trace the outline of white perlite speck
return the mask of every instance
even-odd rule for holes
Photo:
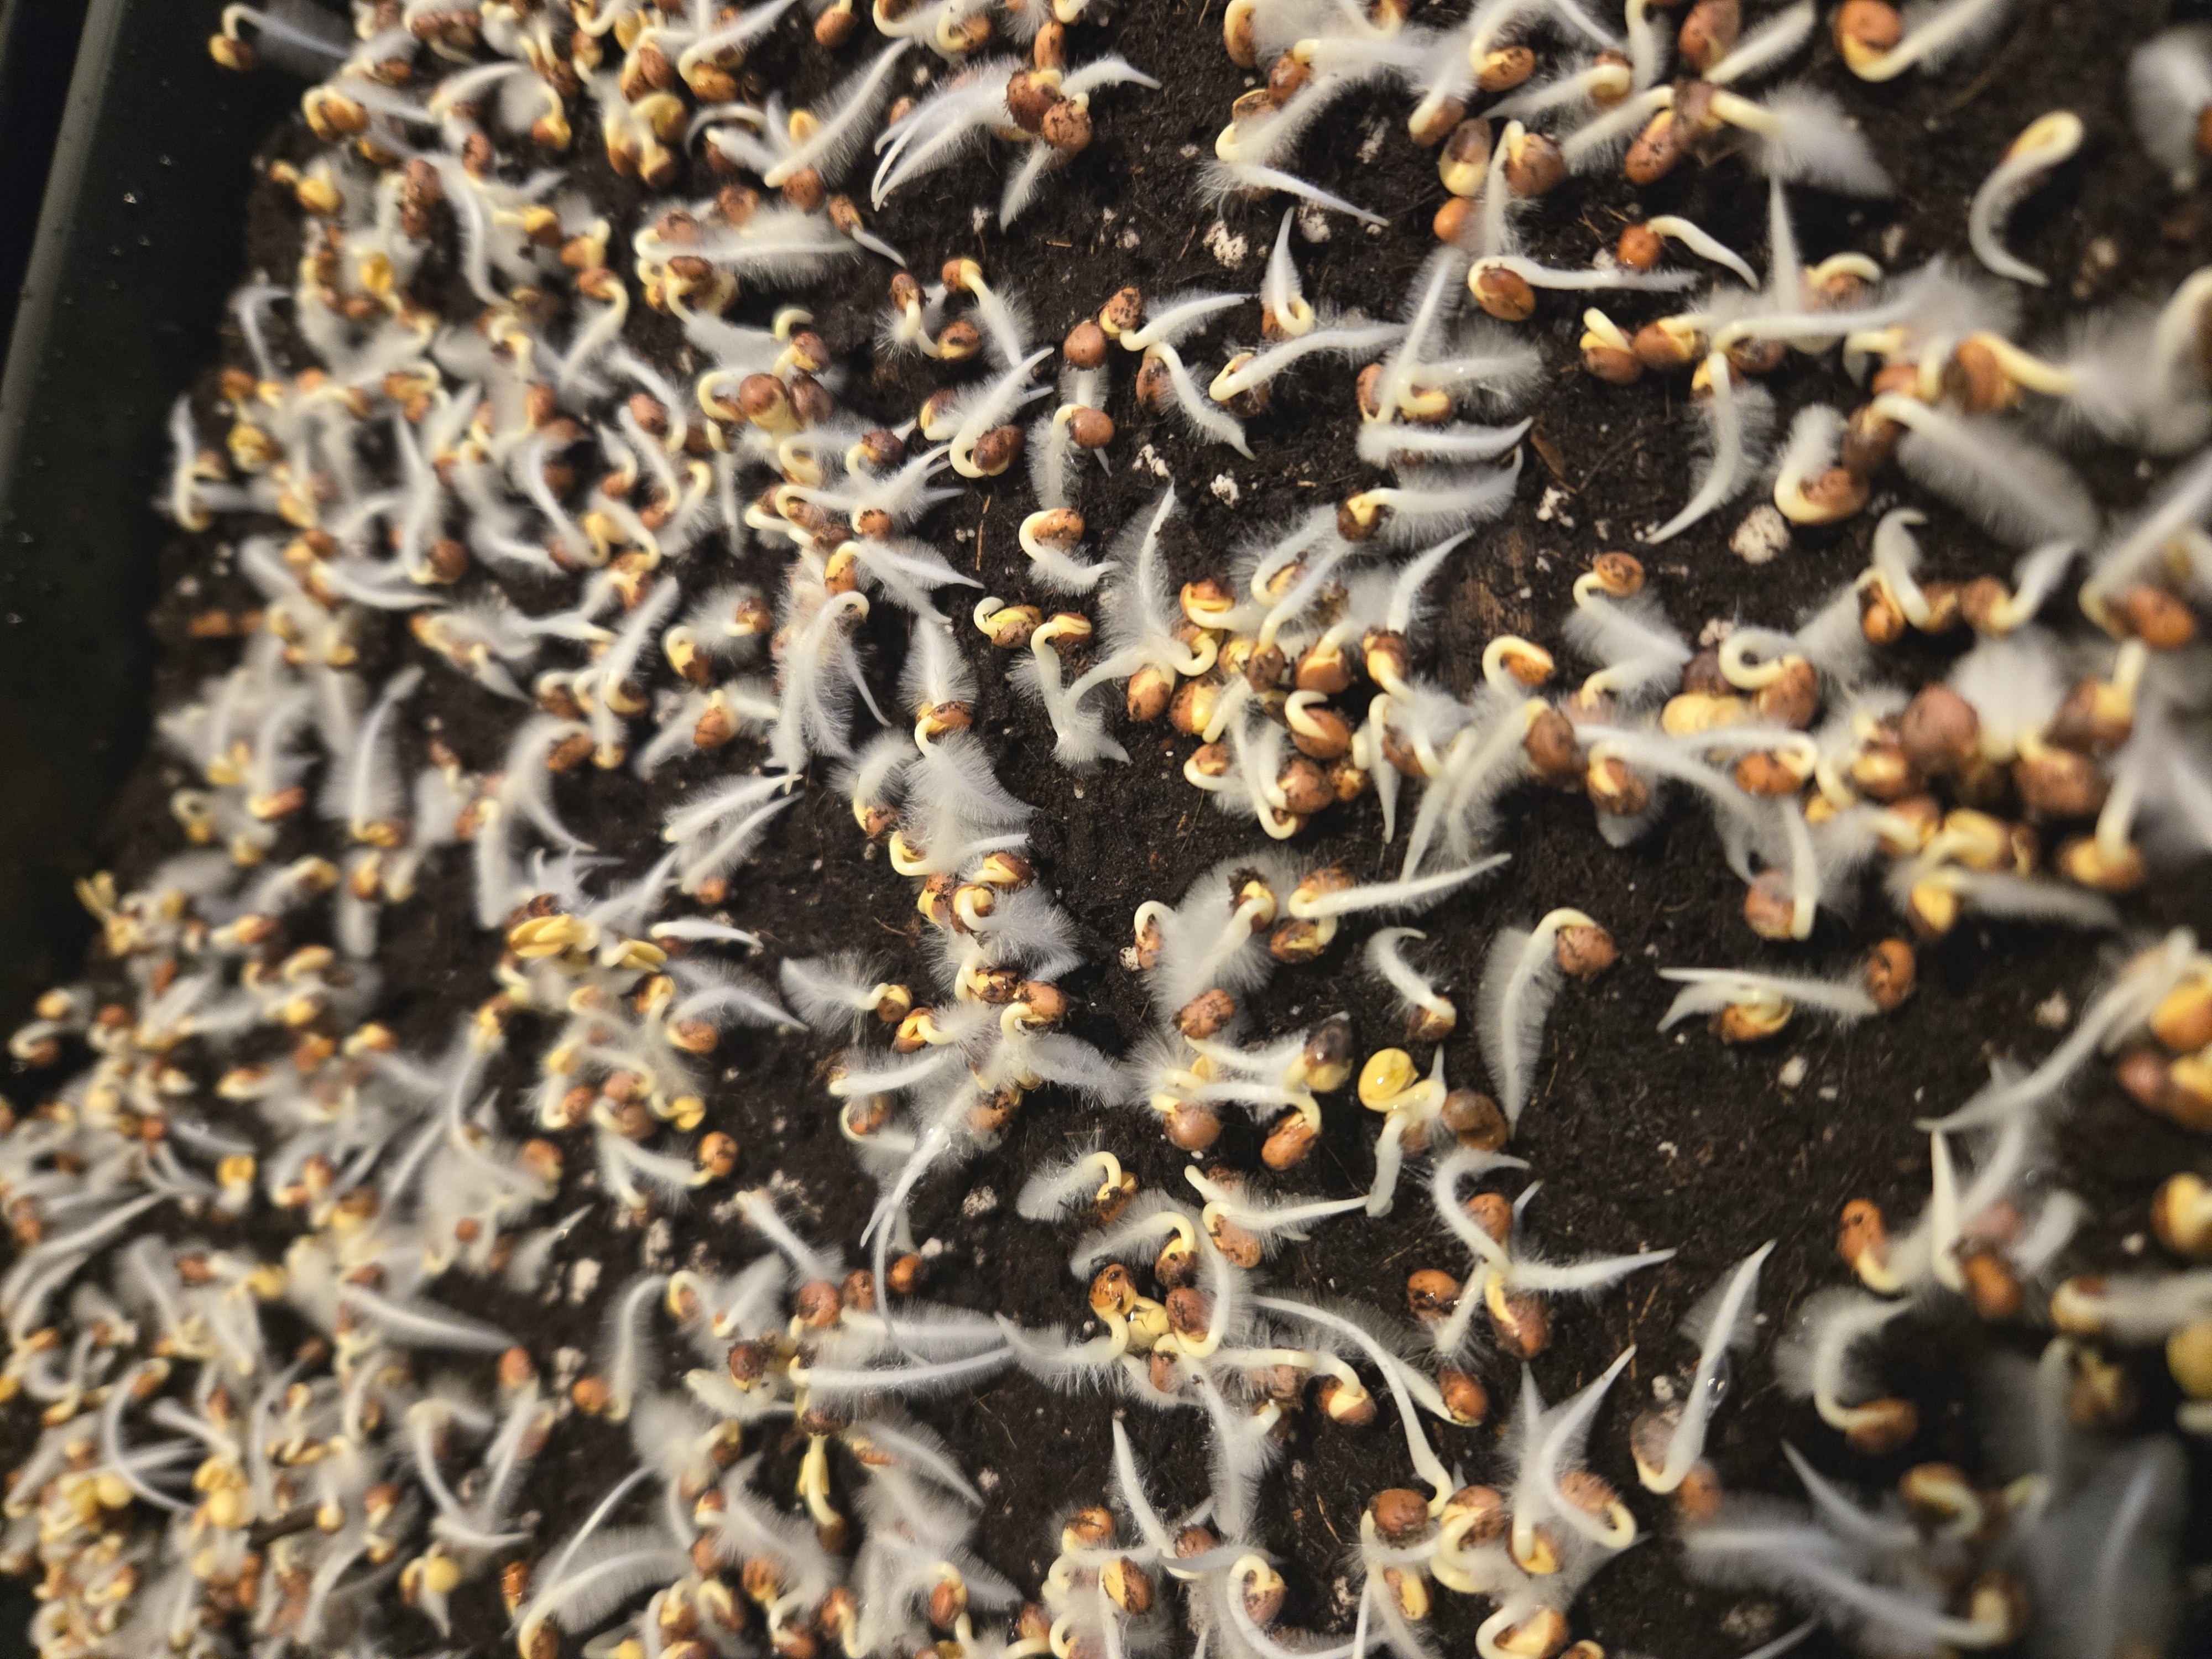
[[[1809,1069],[1808,1062],[1802,1054],[1792,1055],[1780,1068],[1777,1076],[1778,1084],[1785,1090],[1795,1090],[1804,1082]]]
[[[1731,538],[1729,547],[1736,555],[1753,566],[1764,566],[1789,548],[1791,540],[1788,524],[1776,507],[1764,502],[1747,514]]]
[[[1205,239],[1205,246],[1220,264],[1228,269],[1236,269],[1242,265],[1249,253],[1249,243],[1243,234],[1231,232],[1222,220],[1217,219],[1207,231]]]
[[[1571,498],[1564,489],[1555,485],[1547,487],[1535,514],[1539,522],[1555,522],[1563,527],[1571,529],[1575,527],[1575,520],[1563,510]]]
[[[568,1297],[572,1305],[581,1305],[592,1295],[601,1275],[601,1264],[595,1260],[580,1259],[571,1266]]]
[[[1358,161],[1364,165],[1371,162],[1380,152],[1388,135],[1388,125],[1379,118],[1370,122],[1364,131],[1362,140],[1358,154]]]
[[[1333,231],[1325,211],[1316,204],[1307,204],[1297,209],[1296,225],[1300,236],[1308,243],[1322,243],[1330,240]]]
[[[1167,464],[1148,442],[1140,447],[1132,464],[1138,468],[1150,471],[1162,479],[1170,479],[1171,474]]]
[[[1225,471],[1216,475],[1209,486],[1211,493],[1218,499],[1231,507],[1237,506],[1241,499],[1241,490],[1235,479]]]
[[[2056,1030],[2063,1029],[2070,1021],[2072,1013],[2069,1000],[2063,991],[2054,991],[2051,995],[2037,1005],[2033,1011],[2033,1017],[2037,1024],[2045,1029]]]
[[[976,1218],[991,1213],[998,1208],[999,1200],[994,1189],[988,1186],[980,1186],[970,1191],[962,1201],[962,1215],[969,1218]]]

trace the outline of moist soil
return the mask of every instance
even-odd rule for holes
[[[1607,1649],[1695,1659],[1741,1653],[1796,1617],[1779,1604],[1689,1585],[1662,1505],[1639,1489],[1625,1447],[1627,1419],[1695,1358],[1674,1328],[1702,1290],[1753,1248],[1777,1241],[1760,1286],[1766,1335],[1808,1294],[1849,1278],[1832,1246],[1839,1206],[1863,1196],[1904,1218],[1925,1201],[1929,1158],[1914,1117],[1960,1103],[1998,1057],[2039,1058],[2124,945],[2036,927],[1966,925],[1921,952],[1919,992],[1898,1012],[1842,1033],[1802,1016],[1776,1040],[1737,1050],[1694,1024],[1659,1035],[1666,965],[1840,971],[1896,923],[1878,892],[1794,948],[1759,942],[1705,817],[1680,801],[1632,847],[1607,847],[1584,799],[1525,788],[1508,801],[1494,843],[1512,862],[1425,915],[1422,959],[1468,1012],[1492,936],[1571,903],[1612,930],[1621,960],[1589,986],[1569,981],[1549,1018],[1535,1091],[1512,1146],[1545,1184],[1527,1213],[1532,1238],[1555,1257],[1677,1246],[1674,1260],[1554,1316],[1553,1345],[1531,1367],[1544,1398],[1561,1399],[1638,1345],[1592,1435],[1592,1461],[1644,1516],[1646,1539],[1592,1581],[1571,1621]],[[2161,296],[2212,254],[2208,202],[2178,198],[2128,131],[2120,98],[2125,52],[2167,19],[2150,0],[2029,0],[1978,65],[1869,87],[1844,75],[1824,33],[1797,67],[1843,95],[1899,188],[1887,203],[1790,192],[1808,260],[1851,248],[1899,270],[1963,249],[1966,203],[2014,135],[2045,111],[2070,107],[2087,125],[2082,153],[2021,205],[2008,244],[2054,280],[2021,295],[2030,343],[2122,296]],[[1096,140],[1006,234],[994,221],[1005,145],[920,181],[869,222],[921,273],[963,254],[1028,301],[1041,342],[1054,340],[1118,289],[1255,288],[1284,203],[1208,202],[1200,176],[1231,100],[1255,82],[1219,49],[1219,6],[1161,3],[1070,31],[1071,62],[1115,50],[1164,83],[1095,94]],[[1516,501],[1437,578],[1416,662],[1462,693],[1496,633],[1524,634],[1571,661],[1559,633],[1575,576],[1691,493],[1698,422],[1681,380],[1607,386],[1577,367],[1579,306],[1552,295],[1530,324],[1547,359]],[[1118,958],[1139,902],[1176,899],[1215,862],[1259,844],[1181,777],[1193,739],[1112,719],[1132,759],[1079,777],[1052,763],[1049,726],[1005,684],[1001,656],[959,619],[1000,780],[1033,806],[1031,857],[1077,927],[1088,966],[1067,977],[1074,1033],[1119,1054],[1161,1015]],[[1310,362],[1279,380],[1244,459],[1138,408],[1116,353],[1112,469],[1082,486],[1094,540],[1138,517],[1171,476],[1180,504],[1165,543],[1176,580],[1220,574],[1247,538],[1379,480],[1357,459],[1350,371]],[[981,1389],[915,1405],[988,1496],[974,1542],[982,1557],[1033,1595],[1066,1510],[1108,1492],[1110,1419],[1121,1413],[1164,1513],[1204,1499],[1203,1419],[1060,1393],[1012,1372]],[[1030,1097],[997,1148],[922,1183],[911,1211],[936,1300],[1081,1330],[1088,1310],[1064,1255],[1082,1227],[1023,1222],[1012,1204],[1029,1171],[1096,1133],[1149,1188],[1182,1192],[1184,1164],[1143,1109],[1094,1109],[1049,1088]],[[1893,1458],[1861,1458],[1776,1386],[1765,1350],[1738,1365],[1709,1451],[1731,1488],[1790,1492],[1783,1443],[1866,1489],[1929,1458],[1985,1467],[1972,1361],[1993,1346],[2033,1354],[2041,1334],[1947,1315],[1893,1325],[1880,1370],[1923,1412],[1920,1435]],[[818,766],[719,913],[762,937],[761,962],[860,945],[919,988],[929,983],[914,899]],[[1340,104],[1300,152],[1305,177],[1389,218],[1379,234],[1340,215],[1306,216],[1295,254],[1316,306],[1390,316],[1434,245],[1428,222],[1444,194],[1395,95]],[[772,1183],[794,1222],[855,1262],[874,1191],[840,1136],[819,1074],[834,1042],[739,1031],[725,1037],[705,1125],[738,1139],[741,1183]],[[1290,1583],[1286,1626],[1347,1632],[1360,1506],[1413,1475],[1387,1410],[1373,1426],[1347,1430],[1308,1409],[1291,1419],[1257,1529]],[[1728,545],[1754,493],[1645,557],[1653,593],[1687,637],[1740,620],[1786,627],[1866,567],[1872,526],[1895,493],[1754,568]],[[608,1228],[604,1206],[565,1243],[545,1301],[451,1279],[441,1297],[525,1333],[542,1367],[595,1347],[606,1296],[568,1294],[586,1260],[609,1289],[654,1258],[726,1268],[759,1249],[711,1196],[648,1233]],[[2079,1263],[2116,1267],[2145,1252],[2148,1193],[2176,1168],[2212,1169],[2212,1148],[2139,1110],[2094,1066],[2060,1136],[2064,1182],[2088,1202]],[[465,856],[433,856],[416,900],[386,911],[381,1014],[411,1047],[441,1046],[456,1017],[489,993],[498,940],[473,927]],[[1635,218],[1679,212],[1763,265],[1766,187],[1735,160],[1633,191],[1615,175],[1569,180],[1528,221],[1537,257],[1584,264]],[[1402,1313],[1408,1272],[1464,1263],[1428,1212],[1417,1165],[1389,1218],[1339,1217],[1267,1264],[1272,1287]],[[841,400],[889,424],[957,375],[925,359],[872,364],[888,271],[876,261],[801,300],[847,368]],[[624,771],[563,779],[560,813],[590,844],[641,869],[670,802],[763,757],[744,741],[637,780]],[[162,549],[159,704],[171,707],[234,659],[236,646],[190,637],[192,616],[256,603],[221,543],[187,536]],[[1404,1032],[1351,930],[1316,963],[1282,970],[1248,1005],[1262,1035],[1349,1012],[1363,1055]],[[926,538],[993,594],[1038,600],[1013,532],[1034,503],[1019,468],[935,509]],[[1267,1189],[1336,1198],[1365,1189],[1377,1123],[1346,1091],[1329,1099],[1314,1155],[1282,1178],[1259,1166],[1260,1126],[1232,1121],[1212,1154]],[[574,1414],[530,1479],[542,1550],[634,1462],[624,1431]],[[434,663],[403,740],[411,769],[436,735],[473,770],[495,769],[520,714]],[[128,887],[179,844],[165,801],[185,772],[152,752],[114,816],[113,867]],[[792,15],[750,66],[796,104],[823,92],[872,48],[870,33],[832,58]],[[1474,1365],[1494,1401],[1488,1424],[1430,1431],[1467,1480],[1498,1478],[1517,1368],[1492,1352]],[[1294,848],[1376,878],[1395,872],[1371,796],[1318,818]],[[2013,556],[1916,489],[1932,574],[2006,574]],[[2127,902],[2130,945],[2178,922],[2212,923],[2203,878],[2160,883]],[[297,259],[296,209],[264,181],[247,247],[251,267],[288,283]],[[1780,422],[1808,402],[1860,402],[1831,353],[1770,377]],[[456,1595],[454,1647],[486,1654],[506,1645],[490,1577]],[[2106,506],[2138,500],[2153,477],[2133,456],[2092,447],[2077,461]],[[1442,1652],[1468,1652],[1486,1603],[1440,1593],[1430,1628]],[[1966,638],[1894,647],[1880,672],[1907,685],[1939,675]],[[878,701],[890,708],[906,619],[880,605],[870,625]],[[690,556],[776,592],[781,555],[712,545]],[[374,618],[362,645],[368,681],[419,653],[401,627]],[[689,362],[669,320],[635,313],[631,337],[669,369]],[[2154,1354],[2136,1357],[2146,1427],[2171,1419],[2171,1388]],[[543,1034],[520,1021],[503,1065],[511,1114]],[[1451,1081],[1485,1085],[1468,1017],[1444,1046]],[[1664,296],[1623,295],[1607,306],[1629,329],[1671,308]],[[789,1492],[797,1449],[770,1439],[762,1490]],[[427,1621],[403,1612],[392,1652],[443,1646]],[[591,1158],[580,1139],[555,1215],[583,1200]],[[599,200],[636,201],[592,154],[580,162]],[[279,856],[334,848],[328,826],[296,825]],[[434,268],[428,289],[467,315],[466,289]],[[296,121],[269,154],[302,156],[314,146]],[[1202,382],[1230,341],[1185,352]],[[264,1218],[242,1231],[273,1255],[283,1231]],[[212,370],[198,389],[204,431],[214,431]],[[2194,1449],[2199,1516],[2212,1466]],[[1844,1651],[1824,1631],[1800,1651]]]

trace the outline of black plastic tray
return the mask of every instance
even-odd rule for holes
[[[216,68],[205,52],[222,0],[90,0],[74,65],[55,43],[55,0],[13,0],[0,17],[9,27],[4,76],[32,103],[41,76],[68,78],[68,96],[0,386],[0,1030],[13,1029],[40,988],[75,976],[89,922],[72,897],[72,882],[99,866],[102,824],[117,789],[146,740],[151,663],[146,626],[155,553],[168,529],[152,507],[166,465],[167,410],[197,371],[212,361],[222,307],[240,276],[252,153],[298,94],[299,83],[278,73],[238,77]],[[36,183],[14,173],[18,198],[30,198]]]

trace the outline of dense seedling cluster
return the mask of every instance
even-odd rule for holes
[[[1253,72],[1201,169],[1220,201],[1273,197],[1258,289],[1081,292],[1016,227],[1103,130],[1139,120],[1177,66],[1130,63],[1091,0],[356,0],[351,38],[234,4],[210,45],[218,62],[315,62],[307,127],[271,165],[299,213],[299,267],[235,306],[241,355],[215,398],[179,402],[165,506],[251,605],[207,611],[195,632],[237,643],[222,670],[161,714],[177,850],[127,889],[106,876],[82,896],[100,925],[89,975],[45,998],[11,1052],[46,1075],[2,1140],[3,1390],[38,1425],[9,1475],[5,1565],[38,1577],[44,1656],[429,1651],[503,1626],[520,1659],[1432,1659],[1443,1598],[1468,1598],[1481,1659],[1601,1659],[1577,1604],[1585,1584],[1653,1534],[1703,1583],[1743,1589],[1812,1615],[1757,1649],[1772,1656],[1825,1622],[1881,1656],[2011,1646],[2055,1659],[2137,1659],[2173,1626],[2185,1461],[2176,1433],[2212,1433],[2212,1202],[2200,1175],[2171,1173],[2152,1202],[2154,1246],[2131,1271],[2085,1273],[2053,1127],[2100,1066],[2153,1113],[2212,1129],[2212,960],[2154,901],[2212,847],[2212,273],[2021,339],[2015,285],[2044,285],[2004,233],[2014,207],[2083,143],[2062,110],[2036,121],[1966,205],[1971,252],[1892,270],[1798,247],[1792,189],[1881,195],[1850,82],[1945,72],[2007,21],[2008,0],[1848,1],[1826,19],[1840,68],[1794,81],[1824,23],[1813,4],[1240,0],[1187,32]],[[1604,840],[1622,848],[1669,818],[1711,832],[1753,936],[1711,941],[1660,1028],[1706,1016],[1718,1042],[1880,1018],[1913,995],[1920,951],[1976,916],[2122,939],[2071,1031],[1966,1099],[1929,1103],[1925,1206],[1908,1222],[1856,1200],[1842,1213],[1833,1283],[1760,1311],[1771,1241],[1736,1243],[1646,1401],[1607,1413],[1635,1347],[1571,1383],[1539,1385],[1555,1331],[1674,1250],[1548,1249],[1524,1117],[1565,1110],[1545,1048],[1562,997],[1642,968],[1574,905],[1487,915],[1474,901],[1505,863],[1499,829],[1541,791],[1584,799]],[[1561,372],[1637,398],[1677,377],[1703,433],[1680,509],[1575,579],[1552,641],[1497,632],[1466,661],[1435,647],[1430,605],[1522,491],[1532,399]],[[1001,680],[1109,800],[1142,746],[1210,798],[1246,842],[1182,890],[1139,906],[1102,963],[979,716]],[[1770,1485],[1723,1483],[1707,1439],[1747,1354],[1856,1454],[1907,1452],[1923,1431],[1878,1358],[1885,1332],[1989,1325],[1987,1413],[2002,1449],[1905,1466],[1893,1498],[1851,1492],[1778,1445]],[[1110,1396],[1111,1464],[1065,1471],[1073,1502],[1018,1518],[1054,1552],[1041,1580],[1018,1583],[975,1547],[987,1481],[973,1449],[930,1425],[945,1398],[1026,1372],[1096,1414]],[[1068,1265],[1060,1321],[927,1296],[916,1199],[1006,1143],[1018,1115],[1068,1125],[1065,1155],[1025,1170],[1014,1207],[1040,1249]],[[1443,203],[1405,292],[1310,301],[1300,258],[1376,216],[1299,175],[1324,117],[1354,102],[1434,152]],[[1668,617],[1655,550],[1753,492],[1739,538],[1875,517],[1867,565],[1820,605],[1691,639]],[[1263,459],[1277,397],[1353,410],[1368,483],[1298,511],[1257,502],[1238,544],[1174,551],[1199,478],[1174,479],[1144,433]],[[788,814],[819,790],[849,809],[842,861],[888,866],[914,910],[858,937],[768,941],[748,930]],[[1569,263],[1531,232],[1553,205],[1615,168],[1638,187],[1680,169],[1750,167],[1769,181],[1763,268],[1689,217],[1656,212]],[[866,1213],[825,1212],[728,1115],[729,1057],[785,1047],[817,1059],[809,1113],[876,1188]],[[1270,1483],[1299,1425],[1358,1437],[1370,1476],[1340,1563],[1271,1549]],[[2212,149],[2212,36],[2179,29],[2127,71],[2143,143],[2185,188]],[[434,1036],[402,1040],[381,943],[427,918],[469,942]],[[1285,1248],[1388,1221],[1402,1306],[1330,1294],[1283,1268]],[[949,502],[995,490],[1019,515],[1020,591],[985,592],[941,534]],[[989,149],[996,199],[962,204],[942,249],[895,246],[869,217]],[[2019,551],[2010,579],[1923,574],[1925,492]],[[1123,1053],[1068,1030],[1085,970],[1141,983],[1149,1027]],[[1128,1425],[1166,1413],[1202,1441],[1206,1498],[1179,1510]],[[566,1449],[626,1443],[635,1467],[549,1513],[543,1476]],[[538,1302],[597,1300],[604,1334],[589,1352],[548,1344]],[[2106,500],[2068,455],[2143,457],[2148,501]],[[588,844],[584,805],[649,810],[650,852]],[[866,333],[825,340],[809,303],[856,289],[881,296]],[[2129,1352],[2160,1345],[2179,1398],[2146,1410]],[[1375,1116],[1350,1170],[1316,1153],[1332,1125]],[[1115,469],[1154,475],[1136,510],[1101,521]],[[1455,984],[1442,946],[1479,926],[1477,982]],[[1582,312],[1578,360],[1545,345],[1548,313]],[[1296,1019],[1255,1014],[1272,981],[1303,981]],[[1353,818],[1382,837],[1355,854],[1314,849]],[[945,254],[972,226],[1005,231],[991,257]],[[894,406],[885,366],[922,374],[919,407]]]

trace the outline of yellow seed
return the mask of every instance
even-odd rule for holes
[[[1741,723],[1750,717],[1750,707],[1742,698],[1698,693],[1683,693],[1669,700],[1662,711],[1661,727],[1671,736],[1692,735]]]
[[[1785,1000],[1771,1003],[1735,1003],[1722,1011],[1719,1022],[1722,1041],[1732,1044],[1759,1042],[1778,1034],[1790,1023],[1795,1006]]]
[[[1527,1541],[1526,1553],[1522,1552],[1522,1540],[1516,1537],[1513,1544],[1514,1559],[1525,1571],[1534,1575],[1546,1576],[1557,1572],[1561,1565],[1554,1541],[1544,1528],[1530,1528]]]
[[[2168,1068],[2168,1078],[2177,1088],[2198,1101],[2212,1101],[2212,1056],[2203,1051],[2196,1054],[2184,1056],[2173,1061]]]
[[[1976,871],[1994,871],[2008,865],[2012,857],[2007,825],[1988,814],[1970,809],[1957,809],[1946,815],[1939,829],[1957,862]]]
[[[279,1264],[265,1263],[257,1267],[244,1280],[252,1294],[258,1299],[270,1300],[283,1294],[287,1287],[288,1275],[285,1268]]]
[[[643,940],[623,939],[611,966],[621,969],[645,971],[659,968],[666,963],[666,953],[661,947]]]
[[[2194,1050],[2212,1042],[2212,981],[2191,980],[2178,987],[2161,1000],[2149,1019],[2150,1030],[2170,1049],[2178,1052]]]
[[[2212,1194],[2203,1177],[2185,1170],[2170,1176],[2155,1193],[2151,1207],[2152,1229],[2163,1246],[2179,1255],[2196,1261],[2212,1257]]]
[[[508,931],[507,945],[522,960],[540,959],[562,955],[572,949],[589,947],[597,931],[578,918],[565,914],[529,918]]]
[[[1133,1299],[1127,1315],[1130,1348],[1137,1352],[1149,1352],[1170,1329],[1167,1312],[1164,1304],[1140,1297]]]
[[[2169,1370],[2182,1391],[2192,1400],[2212,1400],[2212,1318],[2179,1327],[2166,1338],[2166,1350]]]
[[[1419,1080],[1419,1073],[1410,1054],[1402,1048],[1390,1048],[1372,1053],[1362,1066],[1357,1090],[1363,1105],[1371,1110],[1388,1111],[1395,1100]]]
[[[1431,1610],[1432,1599],[1427,1579],[1419,1571],[1402,1570],[1395,1579],[1389,1584],[1401,1609],[1408,1619],[1417,1621],[1425,1620]]]
[[[1913,885],[1908,897],[1908,913],[1916,927],[1927,938],[1942,937],[1955,925],[1959,912],[1959,901],[1955,891],[1940,882],[1923,881]]]

